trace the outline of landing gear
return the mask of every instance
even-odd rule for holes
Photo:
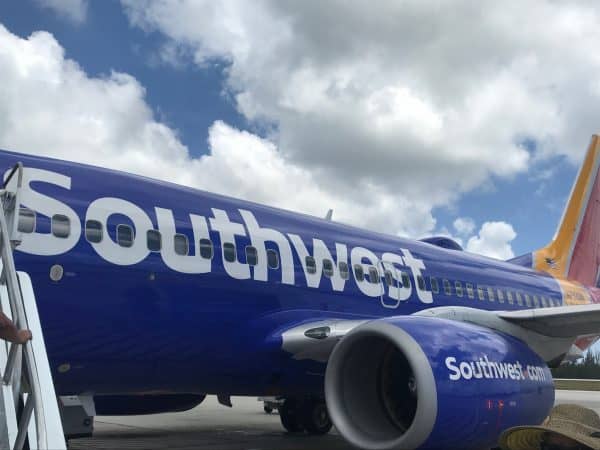
[[[288,432],[295,433],[306,431],[307,433],[315,435],[323,435],[328,433],[332,427],[332,423],[327,411],[326,405],[324,399],[310,397],[301,400],[295,399],[286,399],[279,409],[280,419],[283,426]]]
[[[323,435],[328,433],[332,427],[332,423],[328,413],[325,401],[321,399],[310,399],[305,401],[302,410],[302,422],[306,431],[310,434],[317,435]]]
[[[286,399],[279,409],[280,420],[282,425],[287,431],[291,433],[295,433],[302,432],[304,428],[300,415],[301,412],[299,406],[300,406],[298,401],[294,399]]]

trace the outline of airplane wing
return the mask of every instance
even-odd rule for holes
[[[508,334],[522,340],[547,361],[568,353],[572,345],[579,336],[600,334],[600,304],[565,306],[530,310],[512,311],[488,311],[465,307],[437,307],[418,312],[413,316],[443,318],[478,325]],[[283,332],[282,337],[284,350],[292,354],[295,359],[309,359],[326,363],[334,347],[345,335],[358,326],[368,322],[368,320],[348,320],[332,319],[305,323],[291,328]]]
[[[600,334],[600,304],[568,306],[550,308],[527,310],[498,312],[497,314],[500,318],[524,328],[546,336],[561,338],[574,337],[582,335],[595,334]]]

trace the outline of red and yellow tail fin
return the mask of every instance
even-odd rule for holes
[[[600,162],[600,136],[594,135],[574,185],[556,234],[551,242],[545,247],[534,252],[532,264],[535,269],[548,272],[554,276],[575,281],[588,286],[598,286],[600,273],[600,178],[598,174]]]

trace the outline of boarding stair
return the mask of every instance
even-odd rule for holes
[[[16,272],[13,251],[20,243],[20,234],[18,229],[23,179],[23,166],[20,162],[7,175],[0,191],[0,308],[5,315],[12,319],[18,329],[29,329],[32,333],[32,340],[24,344],[14,344],[0,339],[0,368],[1,372],[0,407],[0,449],[11,449],[20,450],[24,448],[35,449],[67,449],[56,395],[31,280],[26,272]]]

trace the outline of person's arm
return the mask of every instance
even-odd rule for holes
[[[26,342],[32,338],[31,332],[28,330],[18,330],[14,324],[5,314],[0,311],[0,339],[3,339],[13,343],[22,344]]]

